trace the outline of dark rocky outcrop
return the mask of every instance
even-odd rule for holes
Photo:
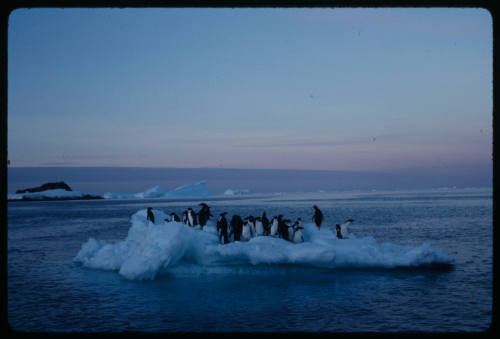
[[[67,191],[72,191],[72,189],[66,183],[62,182],[56,182],[54,183],[46,183],[38,187],[30,188],[25,189],[16,191],[16,194],[29,193],[41,192],[43,191],[57,189],[63,189]]]
[[[87,200],[100,199],[104,199],[102,196],[86,194],[86,195],[79,197],[52,197],[34,198],[26,197],[26,196],[21,199],[8,199],[9,202],[24,201],[46,201],[67,200]]]
[[[83,200],[100,199],[104,199],[103,196],[89,194],[85,194],[81,196],[56,197],[42,196],[36,196],[32,197],[24,196],[20,199],[8,199],[8,201],[35,201],[58,200]],[[63,189],[67,191],[72,191],[69,185],[63,182],[56,182],[52,183],[47,183],[42,185],[38,187],[24,189],[16,191],[16,194],[31,193],[43,192],[49,190],[59,189]]]

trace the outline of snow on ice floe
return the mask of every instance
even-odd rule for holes
[[[227,189],[224,193],[224,195],[234,196],[235,195],[242,195],[251,194],[251,191],[248,189],[243,189],[237,190]]]
[[[163,190],[160,186],[156,186],[147,190],[143,192],[135,193],[120,193],[108,192],[103,195],[105,199],[126,199],[149,198],[155,198],[178,197],[197,197],[212,196],[213,194],[206,186],[205,180],[200,182],[192,185],[187,185],[181,186],[171,191],[167,191]]]
[[[314,224],[303,224],[304,243],[295,244],[278,238],[266,236],[256,237],[247,242],[232,242],[224,245],[219,243],[215,224],[211,219],[203,229],[189,227],[179,222],[162,222],[167,216],[163,211],[154,209],[156,224],[147,221],[147,209],[141,209],[131,217],[131,226],[125,239],[121,241],[113,242],[91,238],[83,244],[74,260],[89,268],[118,271],[120,275],[131,280],[153,279],[160,273],[200,269],[216,271],[223,269],[231,270],[242,265],[299,265],[328,268],[359,267],[377,267],[381,268],[414,267],[437,264],[453,264],[454,258],[444,251],[433,247],[426,243],[416,247],[385,243],[378,243],[373,237],[357,238],[351,233],[349,239],[337,239],[333,232],[326,228],[318,230]]]

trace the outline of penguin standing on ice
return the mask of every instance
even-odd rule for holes
[[[314,205],[313,208],[315,209],[315,213],[314,214],[313,219],[315,223],[319,230],[321,225],[321,224],[323,220],[323,215],[322,213],[316,205]]]
[[[202,227],[206,224],[207,218],[206,220],[205,208],[204,203],[201,203],[202,208],[198,211],[197,215],[198,217],[198,221],[201,227]]]
[[[293,225],[290,225],[291,221],[290,219],[285,219],[284,221],[286,228],[286,238],[284,239],[291,241],[293,240]]]
[[[339,224],[336,224],[336,231],[337,237],[338,239],[342,239],[343,237],[342,238],[341,228]]]
[[[278,218],[275,216],[274,216],[271,221],[271,224],[269,234],[270,236],[274,237],[278,236],[278,223],[279,225]]]
[[[248,224],[250,229],[250,233],[251,237],[255,237],[256,235],[255,223],[256,221],[254,217],[253,216],[249,216],[248,219],[249,223]]]
[[[251,216],[245,217],[242,229],[242,240],[244,241],[248,241],[252,238],[254,233],[253,230],[253,217]]]
[[[147,210],[147,220],[150,221],[154,224],[155,222],[155,218],[151,207],[148,207]]]
[[[241,239],[243,241],[248,241],[250,238],[250,231],[248,223],[248,219],[246,217],[243,222],[242,228]]]
[[[278,217],[278,233],[279,237],[288,240],[289,238],[288,231],[288,227],[285,222],[286,221],[282,219],[283,215],[280,214]]]
[[[243,221],[239,215],[233,215],[233,216],[230,223],[231,229],[231,231],[229,235],[234,235],[234,241],[240,241],[241,235],[242,233]]]
[[[256,217],[255,220],[255,230],[256,236],[263,236],[264,234],[264,229],[263,224],[261,220],[261,217]]]
[[[339,227],[337,230],[337,235],[339,232],[339,228],[342,239],[347,239],[349,238],[348,233],[349,235],[348,229],[348,225],[349,225],[355,220],[351,219],[347,219],[343,224],[339,225]]]
[[[221,240],[222,237],[223,239],[223,243],[225,244],[229,243],[228,235],[227,231],[228,227],[228,224],[226,219],[225,216],[228,212],[225,212],[221,213],[219,218],[217,222],[217,230],[219,233],[219,243]]]
[[[199,203],[202,207],[200,211],[198,213],[198,220],[201,227],[205,226],[208,220],[212,215],[210,212],[210,208],[207,204],[203,203]]]
[[[171,216],[171,220],[176,222],[180,222],[181,221],[179,217],[176,213],[171,213],[170,216]]]
[[[261,218],[262,224],[264,231],[264,235],[269,235],[270,233],[270,224],[268,219],[266,215],[266,212],[263,212],[263,214]]]
[[[183,218],[182,222],[185,224],[189,225],[188,220],[188,212],[186,209],[183,213]]]
[[[292,241],[295,243],[299,243],[304,242],[302,231],[301,231],[303,228],[301,224],[301,218],[298,218],[296,222],[294,223],[293,228],[293,232]]]
[[[197,222],[196,213],[191,209],[193,208],[188,208],[187,214],[188,220],[188,225],[192,227],[197,225],[198,224]]]

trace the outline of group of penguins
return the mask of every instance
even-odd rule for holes
[[[256,236],[266,236],[277,237],[295,243],[305,242],[302,232],[301,218],[298,218],[292,225],[290,219],[284,219],[282,214],[275,216],[269,221],[265,212],[260,216],[256,217],[252,216],[248,216],[242,219],[239,215],[234,214],[229,223],[225,217],[228,212],[224,212],[219,215],[217,222],[217,231],[219,235],[219,242],[226,244],[230,242],[229,239],[232,235],[234,241],[247,241]],[[182,222],[190,227],[194,227],[199,225],[202,230],[209,218],[213,216],[210,212],[210,207],[204,203],[200,203],[201,208],[196,214],[191,207],[182,213]],[[336,224],[336,233],[338,238],[342,239],[347,237],[347,230],[345,227],[354,220],[349,219],[342,225]],[[312,218],[319,230],[323,220],[323,214],[315,204],[313,207],[315,211],[313,218]],[[151,207],[147,207],[147,219],[155,224],[155,219]],[[170,213],[171,221],[166,217],[165,222],[175,221],[176,222],[181,222],[181,218],[175,213]]]

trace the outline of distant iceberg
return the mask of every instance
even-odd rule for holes
[[[155,198],[178,197],[201,197],[212,196],[213,194],[206,186],[205,181],[202,181],[192,185],[187,185],[181,186],[171,191],[167,191],[163,190],[160,186],[156,186],[149,189],[143,192],[133,194],[129,193],[120,193],[108,192],[104,194],[104,199],[126,199]]]
[[[224,193],[224,195],[234,196],[235,195],[242,195],[251,194],[251,191],[249,189],[245,189],[237,190],[227,189]]]
[[[156,186],[154,187],[149,189],[143,192],[135,194],[136,197],[139,198],[159,198],[165,196],[166,193],[167,195],[167,191],[163,190],[160,186]]]

